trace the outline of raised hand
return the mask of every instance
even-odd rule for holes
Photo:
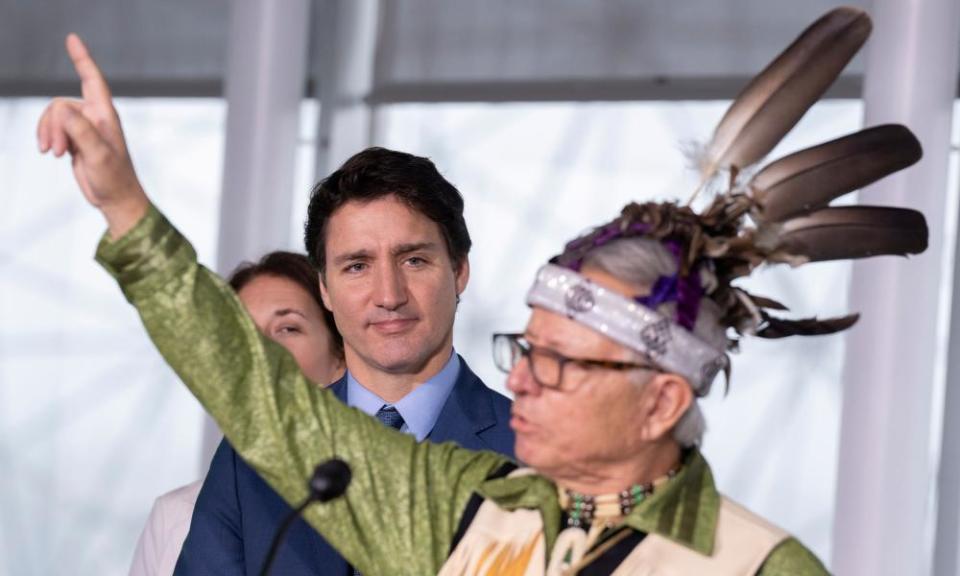
[[[37,130],[38,145],[41,153],[52,152],[57,158],[69,152],[75,177],[86,199],[103,213],[107,221],[111,237],[118,238],[135,225],[147,210],[149,201],[140,184],[131,162],[118,116],[113,104],[111,92],[101,72],[78,36],[71,34],[66,38],[66,48],[80,79],[82,96],[80,100],[56,98],[47,106],[40,119]]]

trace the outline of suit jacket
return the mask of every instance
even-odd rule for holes
[[[179,576],[246,575],[255,576],[259,574],[275,533],[292,508],[237,455],[225,439],[217,449],[199,495],[189,531],[174,573]],[[486,387],[460,357],[460,373],[428,439],[435,442],[453,441],[468,449],[495,451],[513,458],[514,436],[509,426],[510,400]],[[347,562],[303,520],[299,518],[290,529],[276,557],[271,573],[284,576],[317,575],[348,575]],[[342,401],[346,402],[347,384],[345,376],[329,388]]]

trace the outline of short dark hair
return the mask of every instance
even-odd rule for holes
[[[324,322],[331,335],[331,351],[336,358],[344,360],[344,345],[342,336],[337,329],[332,313],[325,306],[322,300],[317,274],[306,255],[287,251],[275,251],[266,254],[258,262],[243,262],[229,275],[228,284],[238,293],[253,280],[262,276],[270,276],[288,279],[300,286],[316,301],[322,311]]]
[[[318,183],[312,190],[304,234],[305,249],[312,263],[321,273],[325,273],[325,229],[330,216],[339,208],[350,201],[367,202],[392,195],[439,225],[455,269],[459,269],[469,253],[471,241],[463,215],[464,203],[460,192],[438,172],[434,164],[426,158],[373,146],[350,157],[340,168]]]

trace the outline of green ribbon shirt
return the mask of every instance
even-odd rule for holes
[[[353,565],[366,574],[436,574],[447,558],[461,515],[474,492],[506,509],[539,509],[545,525],[546,550],[550,550],[559,530],[561,513],[555,485],[543,476],[532,475],[488,480],[488,476],[508,461],[499,454],[466,450],[452,443],[416,442],[412,437],[384,427],[376,420],[341,403],[329,392],[308,382],[287,350],[262,336],[229,286],[198,263],[192,246],[153,206],[135,228],[116,241],[103,237],[96,258],[118,282],[126,298],[135,306],[157,349],[215,420],[236,451],[286,500],[295,505],[307,496],[306,483],[317,463],[336,456],[350,463],[354,476],[345,496],[327,504],[308,507],[304,517]],[[624,522],[639,531],[663,535],[704,554],[711,554],[720,499],[707,462],[694,450],[680,473],[631,512]],[[775,548],[759,573],[764,576],[827,574],[820,561],[792,537]]]

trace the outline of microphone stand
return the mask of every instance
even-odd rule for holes
[[[348,487],[352,477],[351,471],[348,465],[342,460],[334,458],[326,461],[317,466],[308,484],[310,493],[306,499],[286,516],[274,537],[259,576],[268,576],[272,565],[281,543],[290,527],[309,505],[315,502],[326,502],[342,495]]]

